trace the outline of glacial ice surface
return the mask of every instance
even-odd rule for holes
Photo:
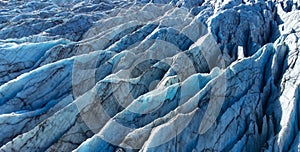
[[[299,59],[300,33],[300,3],[296,0],[265,1],[239,0],[212,1],[206,0],[75,0],[23,1],[5,0],[0,2],[0,152],[25,151],[119,151],[225,151],[300,151],[300,63]]]

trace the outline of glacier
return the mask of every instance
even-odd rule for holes
[[[262,151],[271,152],[300,151],[300,64],[299,58],[300,34],[300,2],[296,0],[131,0],[38,0],[32,1],[0,0],[0,152],[26,151],[77,151],[81,152],[98,151],[116,152],[155,151],[193,152],[208,151]]]

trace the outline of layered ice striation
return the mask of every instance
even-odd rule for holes
[[[76,0],[22,1],[9,0],[0,2],[0,152],[17,151],[81,151],[116,151],[120,152],[151,151],[269,151],[283,152],[288,151],[300,151],[300,64],[299,58],[300,34],[300,3],[295,0],[266,1],[230,0],[221,1],[197,0],[93,0],[84,1]]]

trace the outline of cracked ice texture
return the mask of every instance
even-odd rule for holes
[[[300,3],[295,0],[268,1],[228,0],[224,1],[194,0],[126,0],[101,1],[97,0],[82,1],[78,0],[66,1],[53,0],[47,1],[11,1],[0,1],[0,151],[149,151],[300,151],[300,101],[299,97],[300,71],[299,54],[300,38]]]

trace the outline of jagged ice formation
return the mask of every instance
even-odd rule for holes
[[[68,0],[30,1],[0,0],[0,152],[17,151],[132,151],[276,151],[280,152],[291,151],[300,151],[300,63],[299,59],[300,33],[300,2],[296,0],[158,0]]]

